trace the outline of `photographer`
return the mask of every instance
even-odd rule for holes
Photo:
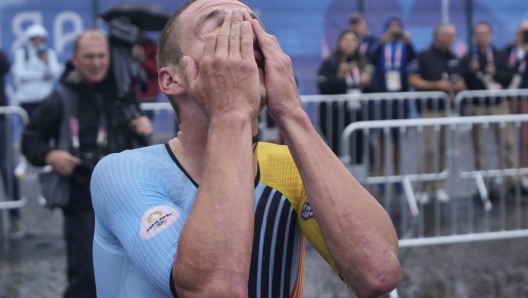
[[[25,32],[27,43],[16,51],[14,60],[13,71],[14,78],[17,85],[16,98],[23,109],[31,116],[34,112],[36,108],[53,90],[55,82],[59,78],[62,71],[62,67],[58,61],[56,53],[53,49],[46,47],[45,43],[48,33],[44,27],[38,23],[27,28]]]
[[[69,202],[65,204],[49,204],[48,207],[61,207],[64,214],[64,234],[66,239],[68,258],[68,285],[64,297],[96,297],[92,257],[92,246],[95,220],[90,191],[90,179],[95,165],[103,156],[133,148],[134,138],[138,135],[150,135],[152,131],[151,123],[145,115],[131,120],[124,109],[128,104],[119,99],[116,82],[112,72],[109,72],[110,56],[108,41],[101,32],[93,30],[87,30],[80,34],[74,42],[71,67],[67,68],[61,79],[61,86],[42,103],[24,132],[22,144],[22,149],[28,160],[36,166],[51,166],[54,172],[67,179],[69,186]],[[68,138],[66,148],[60,147],[64,142],[64,138]],[[50,140],[54,140],[55,146],[49,146]]]
[[[408,79],[410,62],[415,59],[415,51],[412,43],[410,34],[404,29],[401,19],[392,15],[386,20],[385,31],[378,42],[374,44],[368,56],[370,61],[377,67],[373,78],[374,92],[404,92],[408,91]],[[375,120],[403,119],[407,118],[409,109],[407,100],[395,102],[387,102],[382,100],[379,105],[375,104],[371,106],[370,119]],[[400,171],[399,154],[399,133],[396,129],[392,129],[391,134],[392,146],[393,174],[398,175]],[[378,174],[383,176],[384,164],[385,139],[381,137],[377,148]]]

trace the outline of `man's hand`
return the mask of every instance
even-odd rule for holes
[[[140,45],[135,45],[132,49],[133,56],[134,56],[139,63],[142,63],[145,59],[144,47]]]
[[[402,41],[407,44],[410,44],[411,40],[411,36],[409,32],[407,31],[403,31],[402,34]]]
[[[45,161],[47,164],[52,166],[53,170],[60,174],[61,176],[68,177],[72,174],[76,166],[81,164],[82,162],[80,159],[72,155],[68,152],[63,150],[52,150],[46,155]]]
[[[434,88],[440,91],[443,91],[448,93],[453,91],[454,89],[453,83],[447,80],[440,80],[436,82],[435,81],[436,87]]]
[[[485,73],[491,76],[494,76],[496,73],[496,68],[494,64],[492,63],[487,63],[484,70]]]
[[[474,73],[480,70],[480,65],[478,60],[474,58],[473,58],[470,63],[470,70],[473,74]]]
[[[351,72],[352,69],[351,64],[347,63],[346,58],[346,56],[343,56],[340,63],[338,67],[338,75],[337,73],[338,78],[344,80],[346,76],[346,74]]]
[[[47,52],[45,51],[39,51],[38,54],[38,58],[44,62],[44,63],[48,64],[49,59],[48,58]]]
[[[393,32],[387,31],[381,36],[379,44],[383,46],[384,45],[388,42],[391,41],[393,41],[394,37],[392,33]]]
[[[195,60],[188,56],[183,57],[182,62],[189,87],[187,91],[193,99],[210,119],[231,112],[239,111],[246,114],[252,119],[258,115],[260,104],[260,89],[258,69],[254,54],[252,29],[248,21],[243,21],[242,13],[238,10],[227,12],[222,26],[206,36],[203,51],[203,57],[198,67]]]
[[[280,121],[280,118],[287,114],[297,110],[302,110],[301,100],[297,89],[291,58],[283,52],[275,36],[270,35],[265,32],[256,19],[251,21],[257,41],[264,56],[265,64],[265,84],[266,88],[268,112],[275,120]]]
[[[135,133],[139,135],[148,136],[152,134],[153,132],[152,124],[150,120],[147,116],[142,116],[138,118],[131,120],[130,124],[135,132]]]

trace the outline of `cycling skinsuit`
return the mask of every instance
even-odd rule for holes
[[[177,250],[178,238],[186,219],[192,208],[198,186],[185,171],[172,152],[167,143],[110,155],[99,162],[92,176],[91,190],[96,219],[93,253],[98,297],[170,297],[177,296],[171,288],[171,270]],[[304,272],[305,236],[335,271],[335,266],[324,244],[320,230],[306,197],[300,176],[287,147],[261,142],[258,149],[258,173],[255,179],[255,220],[253,248],[248,288],[250,297],[272,298],[302,297]]]

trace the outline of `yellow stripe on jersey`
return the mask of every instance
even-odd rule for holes
[[[325,244],[319,227],[315,217],[302,219],[303,209],[307,199],[302,180],[287,146],[272,144],[271,143],[259,142],[258,149],[258,158],[260,170],[260,182],[278,190],[289,200],[291,204],[296,210],[298,223],[303,234],[330,266],[337,272],[335,265],[331,257]]]

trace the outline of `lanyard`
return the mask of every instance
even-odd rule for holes
[[[486,54],[486,58],[488,63],[494,63],[494,59],[493,54],[491,48],[492,47],[488,47],[487,53]]]
[[[359,51],[360,55],[365,55],[366,52],[368,48],[368,43],[364,41],[363,41],[360,46]]]
[[[356,63],[354,63],[352,67],[352,69],[350,73],[347,73],[345,77],[346,81],[348,87],[359,87],[360,79],[360,72],[358,67]]]
[[[494,59],[493,54],[491,47],[492,46],[489,46],[486,52],[486,59],[487,63],[494,63]],[[473,58],[479,60],[479,56],[480,54],[475,46],[474,48],[473,46],[472,54],[473,52]]]
[[[515,47],[511,50],[509,62],[511,67],[514,68],[516,67],[518,60],[521,60],[517,69],[517,72],[521,74],[522,73],[523,73],[526,68],[526,59],[524,59],[526,54],[522,55],[522,56],[518,54],[518,50],[520,50],[516,47]]]
[[[403,49],[402,50],[403,47],[401,42],[399,42],[399,43],[395,45],[394,56],[394,60],[393,62],[392,52],[393,44],[389,43],[385,46],[384,51],[385,65],[385,69],[386,71],[393,70],[399,70],[401,65],[401,61]]]
[[[100,94],[97,94],[96,103],[98,107],[99,113],[99,121],[97,139],[96,143],[99,148],[105,147],[107,143],[107,133],[106,122],[102,100]],[[79,102],[73,102],[73,112],[70,118],[70,133],[72,141],[72,146],[74,150],[78,150],[80,148],[79,133],[78,103]]]

